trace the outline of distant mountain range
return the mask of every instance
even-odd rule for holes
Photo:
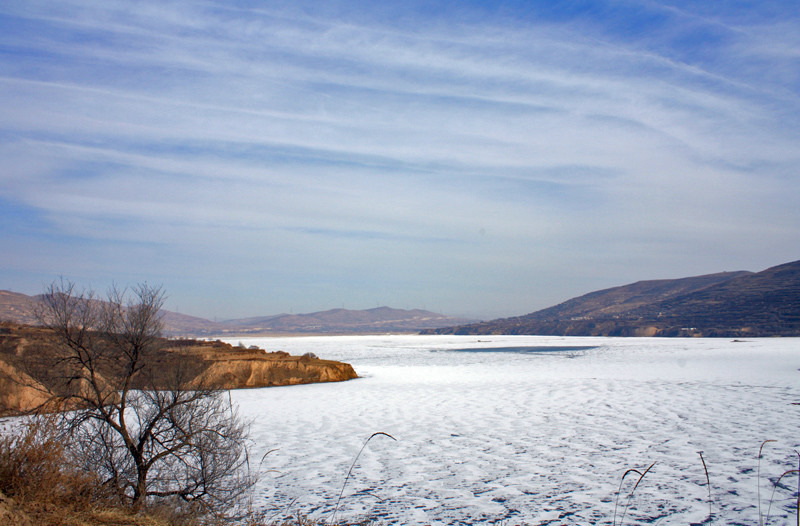
[[[722,336],[727,337],[800,336],[800,260],[755,273],[746,271],[721,273],[680,279],[643,281],[623,286],[593,292],[545,309],[521,316],[471,324],[423,331],[427,334],[523,334],[589,336]]]
[[[327,334],[411,332],[451,325],[455,319],[457,324],[472,321],[418,309],[397,309],[384,306],[365,310],[336,309],[304,314],[285,314],[230,320],[217,325],[223,329],[222,333],[249,334],[273,334],[277,333],[298,334]]]
[[[755,273],[746,271],[720,273],[679,279],[651,280],[593,292],[545,309],[521,316],[474,323],[468,320],[417,309],[408,310],[385,307],[363,310],[336,309],[305,314],[282,314],[217,322],[164,310],[165,331],[168,335],[198,337],[297,334],[355,334],[413,332],[428,334],[524,334],[590,336],[723,336],[727,337],[800,336],[800,260]],[[36,324],[33,312],[37,297],[0,289],[0,320],[26,324]]]
[[[422,330],[466,323],[473,321],[417,309],[410,310],[380,307],[366,310],[335,309],[307,314],[286,314],[238,319],[217,322],[170,311],[162,311],[166,335],[199,337],[218,336],[224,337],[290,334],[358,334],[400,332],[415,333]],[[0,289],[0,320],[32,325],[38,323],[34,313],[37,297]]]

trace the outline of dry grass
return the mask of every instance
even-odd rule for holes
[[[228,526],[230,522],[188,513],[175,502],[166,502],[146,508],[146,512],[137,512],[127,507],[110,491],[104,489],[102,483],[94,474],[81,470],[71,458],[57,425],[57,415],[33,418],[14,431],[0,434],[0,523],[20,526]],[[243,526],[319,526],[324,523],[310,519],[301,514],[279,520],[254,511],[237,523]]]
[[[95,475],[79,469],[70,457],[56,425],[55,417],[40,417],[27,422],[18,431],[0,436],[0,492],[7,497],[4,510],[9,516],[11,523],[51,526],[169,526],[177,523],[162,510],[156,510],[152,513],[138,514],[122,506],[111,492],[106,491]]]
[[[786,470],[776,478],[767,479],[772,488],[767,504],[766,513],[763,513],[761,492],[762,480],[761,463],[765,444],[777,442],[773,440],[766,440],[761,443],[758,451],[756,476],[757,492],[758,526],[769,526],[772,515],[773,503],[777,507],[776,501],[778,490],[790,493],[794,506],[783,507],[785,512],[790,513],[793,507],[797,526],[800,526],[800,452],[794,451],[798,461],[798,468]],[[623,524],[633,495],[645,476],[654,466],[655,462],[642,472],[636,469],[629,469],[624,472],[616,496],[612,526],[617,526],[617,513],[625,479],[630,474],[637,474],[639,477],[632,489],[628,492],[627,500],[618,526]],[[702,451],[698,451],[704,472],[708,494],[708,515],[702,524],[714,522],[715,518],[712,507],[712,500],[711,483],[707,465]],[[797,487],[796,491],[782,483],[783,479],[797,478]]]
[[[0,437],[0,491],[19,500],[35,501],[46,507],[70,504],[84,508],[90,506],[105,496],[97,490],[97,480],[91,475],[74,468],[68,458],[64,444],[58,435],[53,417],[44,417],[31,420],[24,424],[20,432]]]

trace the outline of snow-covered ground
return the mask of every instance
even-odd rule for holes
[[[642,471],[655,462],[631,498],[624,524],[759,524],[759,487],[764,516],[772,499],[770,524],[795,524],[797,475],[787,476],[773,497],[773,481],[787,470],[797,469],[800,449],[800,339],[758,339],[742,342],[719,339],[637,339],[488,336],[375,336],[268,339],[242,338],[242,343],[298,354],[309,353],[351,363],[361,377],[351,382],[236,391],[232,394],[242,413],[252,420],[253,460],[264,458],[256,502],[281,517],[298,512],[330,522],[347,474],[367,438],[377,432],[391,434],[372,437],[355,463],[336,514],[336,521],[370,518],[384,524],[613,524],[620,479],[630,467]],[[615,520],[619,525],[630,491],[640,476],[631,472],[624,480]],[[760,468],[762,478],[757,478],[759,446],[767,439]],[[699,451],[705,460],[711,484],[709,489]]]

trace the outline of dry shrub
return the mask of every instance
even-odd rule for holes
[[[104,486],[98,476],[79,467],[65,440],[65,435],[59,428],[59,415],[40,415],[29,419],[10,430],[0,433],[0,494],[12,498],[16,509],[25,520],[19,523],[43,526],[193,526],[209,522],[176,501],[165,501],[147,508],[146,513],[137,512],[120,499],[110,487]]]
[[[100,499],[107,497],[100,489],[95,476],[77,469],[69,457],[63,437],[56,427],[56,416],[43,416],[29,419],[16,432],[0,437],[0,491],[19,500],[31,501],[35,500],[43,504],[61,505],[70,503],[76,506],[90,506]]]
[[[0,436],[0,492],[14,499],[18,507],[38,524],[88,524],[79,519],[100,509],[108,509],[112,506],[111,495],[105,491],[95,475],[78,469],[72,460],[63,438],[57,427],[57,417],[52,415],[31,418],[12,431]]]

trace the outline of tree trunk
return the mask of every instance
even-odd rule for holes
[[[142,508],[146,505],[147,489],[147,467],[144,465],[137,462],[137,481],[132,501],[132,505],[134,509],[138,510]]]

